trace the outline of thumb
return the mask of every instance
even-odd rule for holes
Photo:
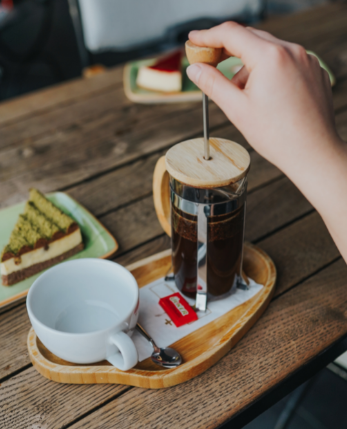
[[[242,90],[229,80],[218,70],[216,68],[206,64],[200,63],[191,64],[187,69],[187,74],[191,81],[194,83],[209,97],[220,107],[233,123],[242,110],[242,106],[246,100]]]

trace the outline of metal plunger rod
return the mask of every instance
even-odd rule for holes
[[[189,63],[193,64],[198,62],[208,64],[212,66],[216,67],[220,61],[222,53],[222,48],[217,48],[203,47],[195,45],[190,41],[188,40],[185,45],[186,53]],[[205,160],[211,159],[210,155],[209,138],[209,126],[208,103],[208,97],[203,92],[203,116],[204,138],[204,156]]]
[[[204,156],[205,160],[209,160],[210,159],[210,155],[209,134],[209,114],[208,97],[204,92],[203,94],[203,120],[204,140]]]

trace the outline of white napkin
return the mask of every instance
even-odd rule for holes
[[[261,290],[263,286],[249,279],[249,290],[236,289],[235,292],[228,297],[217,301],[208,302],[208,307],[206,312],[197,312],[198,320],[186,325],[177,328],[159,304],[159,299],[177,292],[178,290],[175,285],[174,281],[166,281],[163,277],[145,286],[140,289],[140,306],[139,323],[155,341],[158,347],[166,347],[214,320],[241,304],[249,300]],[[151,345],[135,330],[132,337],[138,352],[140,362],[151,356],[153,350]],[[196,301],[185,297],[185,298],[192,306]]]

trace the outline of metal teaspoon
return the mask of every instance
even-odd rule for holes
[[[182,364],[182,357],[177,351],[172,348],[167,347],[165,348],[160,348],[156,345],[154,341],[138,323],[136,329],[146,340],[150,342],[154,350],[151,356],[152,361],[156,364],[163,367],[168,368],[173,368]]]

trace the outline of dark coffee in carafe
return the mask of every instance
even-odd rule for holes
[[[207,274],[208,296],[210,300],[229,295],[236,284],[237,279],[241,274],[244,225],[244,205],[229,213],[208,217],[207,228],[207,249],[205,249],[207,261]],[[195,298],[197,287],[197,266],[199,257],[204,250],[197,251],[197,216],[182,211],[172,204],[172,259],[176,285],[181,292],[191,298]]]

